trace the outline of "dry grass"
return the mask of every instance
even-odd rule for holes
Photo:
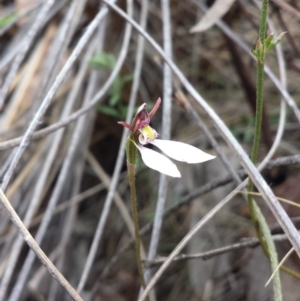
[[[163,97],[168,85],[172,88],[172,107],[163,112],[161,108],[152,123],[159,133],[165,132],[161,120],[171,115],[170,138],[190,143],[212,153],[216,152],[222,160],[195,166],[178,165],[184,176],[179,180],[167,179],[164,185],[157,172],[146,169],[141,161],[138,166],[137,182],[140,222],[142,229],[143,252],[146,259],[151,241],[151,228],[160,189],[167,189],[164,208],[175,207],[162,219],[158,249],[153,251],[156,256],[170,254],[194,224],[198,222],[235,188],[230,179],[240,167],[235,151],[226,146],[214,123],[193,98],[178,76],[164,82],[165,71],[163,61],[147,40],[144,49],[138,31],[130,29],[125,21],[113,11],[93,0],[47,1],[5,0],[0,5],[0,69],[1,75],[0,98],[0,133],[1,187],[10,203],[25,225],[22,235],[27,228],[50,260],[85,300],[129,301],[138,299],[139,287],[132,238],[132,225],[129,202],[130,198],[122,142],[122,128],[116,122],[129,116],[139,104],[147,102],[150,108],[158,97]],[[226,26],[253,50],[258,34],[259,11],[253,1],[236,1],[223,18],[223,22],[201,33],[189,34],[190,30],[204,14],[195,1],[183,1],[171,0],[170,5],[172,54],[175,64],[229,128],[245,150],[249,152],[253,135],[256,63],[236,40],[232,41],[223,31]],[[205,261],[201,259],[183,260],[171,264],[155,286],[156,300],[261,300],[272,297],[271,289],[263,287],[270,274],[268,261],[258,248],[232,248]],[[6,209],[2,206],[0,225],[0,301],[35,300],[70,300],[67,292],[36,259],[11,221]],[[200,229],[183,253],[199,253],[221,248],[239,242],[241,238],[254,236],[254,232],[245,203],[242,198],[235,197]],[[270,1],[270,17],[277,32],[288,31],[281,44],[283,50],[287,83],[286,89],[294,103],[300,102],[299,65],[300,44],[299,7],[296,1]],[[299,203],[299,157],[287,159],[263,173],[275,194]],[[270,78],[266,75],[265,90],[265,114],[260,155],[261,161],[271,147],[278,129],[281,94]],[[151,1],[146,9],[144,1],[133,1],[133,17],[139,24],[143,8],[147,21],[146,31],[163,47],[168,39],[162,30],[169,22],[159,1]],[[299,124],[293,109],[288,109],[284,133],[276,150],[275,158],[299,154]],[[299,281],[290,275],[282,274],[284,300],[297,300]],[[263,211],[275,234],[282,233],[265,203],[260,201]],[[274,51],[268,55],[267,64],[279,78],[278,54]],[[289,250],[290,246],[285,237],[276,244],[280,259]],[[96,67],[90,62],[100,50],[108,55],[99,56],[107,67]],[[295,253],[286,263],[295,270],[299,270],[299,259]],[[299,216],[298,209],[288,206],[285,211],[293,218]],[[126,10],[131,7],[124,1],[118,1],[117,5]],[[158,269],[153,267],[147,271],[149,278]],[[175,206],[183,200],[184,205]]]

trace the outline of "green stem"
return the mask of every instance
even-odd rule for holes
[[[142,263],[141,256],[141,248],[140,250],[141,242],[139,232],[138,214],[137,207],[137,199],[135,182],[136,156],[137,149],[132,140],[129,136],[126,146],[127,164],[128,173],[131,196],[131,203],[133,220],[134,224],[135,236],[135,243],[136,255],[137,265],[140,281],[144,289],[146,286],[144,276]]]
[[[256,105],[255,124],[255,128],[253,144],[252,148],[251,159],[254,164],[257,163],[258,154],[261,135],[261,131],[263,111],[264,72],[265,48],[265,43],[266,29],[268,9],[268,0],[264,0],[262,4],[262,10],[260,23],[259,36],[260,44],[262,47],[260,54],[257,59],[257,65],[256,88]],[[248,204],[251,218],[252,218],[257,234],[263,248],[267,253],[267,248],[263,239],[261,233],[259,229],[259,225],[255,211],[253,198],[251,194],[253,190],[253,185],[252,181],[249,181],[248,188]]]
[[[261,135],[261,131],[263,112],[263,103],[264,81],[264,65],[266,52],[265,43],[267,21],[268,9],[268,0],[263,0],[259,34],[259,40],[257,44],[257,63],[256,92],[256,104],[255,127],[254,138],[251,156],[253,164],[257,163],[259,147]],[[274,271],[278,264],[276,249],[267,223],[259,207],[258,207],[251,194],[253,190],[253,185],[252,181],[249,181],[248,188],[248,203],[250,215],[252,220],[261,245],[265,253],[271,261],[272,270]],[[279,273],[277,272],[273,280],[274,298],[277,301],[282,301],[282,296]]]

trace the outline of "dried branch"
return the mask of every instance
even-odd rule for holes
[[[207,260],[216,256],[222,255],[222,254],[230,252],[247,248],[253,248],[259,246],[260,246],[259,240],[258,239],[253,237],[254,238],[246,238],[241,241],[241,242],[226,246],[205,252],[193,254],[182,254],[174,258],[174,262],[181,261],[183,261],[193,259],[200,259]],[[145,261],[145,265],[148,266],[156,266],[161,264],[165,261],[167,257],[161,257],[161,256],[156,259],[152,261]],[[278,242],[287,241],[288,237],[284,234],[279,234],[281,235],[273,235],[272,237],[274,241],[274,242]]]

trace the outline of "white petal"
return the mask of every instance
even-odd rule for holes
[[[136,145],[139,150],[141,154],[142,159],[146,165],[150,168],[172,177],[181,177],[181,175],[175,164],[170,160],[166,157],[157,152],[139,145]]]
[[[193,146],[181,142],[166,140],[154,139],[156,140],[151,141],[150,143],[154,145],[160,149],[167,155],[172,158],[179,161],[190,163],[199,163],[207,161],[215,158],[216,157],[209,154],[208,154]]]

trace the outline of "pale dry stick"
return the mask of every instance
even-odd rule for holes
[[[64,66],[55,80],[53,84],[45,97],[42,102],[38,110],[34,116],[17,150],[14,155],[13,159],[8,170],[3,178],[2,189],[5,190],[24,151],[29,142],[32,135],[36,128],[39,124],[41,119],[49,106],[56,92],[69,72],[71,68],[88,42],[97,27],[102,19],[107,13],[108,10],[107,7],[103,7],[98,13],[89,25],[87,29],[80,39]]]
[[[232,164],[228,161],[226,157],[220,148],[218,143],[211,133],[207,126],[206,125],[200,117],[195,111],[192,106],[188,101],[187,98],[185,104],[190,112],[190,113],[196,122],[197,124],[202,130],[207,138],[208,141],[216,152],[216,155],[223,165],[231,177],[232,181],[237,185],[241,184],[241,180],[239,174],[233,169]],[[182,96],[185,97],[183,93],[182,92]]]
[[[276,196],[278,200],[284,203],[300,208],[300,204],[297,203],[287,199],[280,197]],[[260,196],[261,198],[261,193],[253,192],[237,191],[239,193],[246,194],[250,194],[256,196]]]
[[[14,82],[11,86],[19,84],[13,96],[5,110],[4,115],[1,121],[1,129],[8,130],[12,125],[16,124],[16,120],[20,119],[20,115],[24,113],[28,107],[32,105],[30,99],[32,98],[32,94],[26,92],[32,88],[32,81],[34,77],[37,73],[41,65],[50,42],[56,33],[56,31],[53,26],[47,27],[47,29],[45,34],[33,50],[31,55],[28,61],[21,71],[21,76],[15,84]]]
[[[78,130],[78,123],[74,132],[73,140],[70,143],[67,155],[55,186],[54,190],[48,203],[46,211],[37,233],[35,239],[39,244],[41,243],[52,216],[52,213],[55,207],[64,184],[64,182],[67,178],[67,173],[73,156],[77,146],[76,140],[84,125],[81,125],[81,130]],[[88,66],[88,61],[93,52],[94,47],[92,44],[85,54],[81,67],[76,78],[75,84],[69,95],[64,109],[61,118],[65,118],[71,111],[78,97]],[[35,257],[33,253],[29,253],[26,258],[23,268],[19,274],[18,279],[8,300],[13,301],[18,300]],[[51,151],[55,152],[51,159],[55,160],[55,154],[58,150],[64,134],[64,130],[57,133],[52,143]],[[41,195],[41,192],[38,193],[38,199]],[[28,228],[30,226],[31,218],[29,223]],[[83,122],[80,118],[79,121]]]
[[[22,42],[22,47],[15,59],[11,68],[1,88],[0,93],[0,109],[2,109],[7,93],[12,82],[23,60],[33,41],[35,37],[40,29],[43,22],[50,9],[54,2],[54,0],[47,0],[47,1],[41,9],[41,10],[37,16],[31,27],[28,32],[23,43]]]
[[[160,174],[157,203],[156,206],[152,231],[149,249],[148,254],[148,260],[152,260],[156,257],[162,224],[163,214],[167,195],[168,181],[167,176],[163,174]],[[162,105],[163,109],[162,116],[162,139],[170,140],[171,126],[172,98],[172,72],[168,65],[164,62],[163,69],[163,100]],[[170,5],[169,0],[161,0],[161,5],[163,28],[163,46],[165,54],[172,59],[173,55],[172,38],[172,34],[170,10]],[[152,269],[148,268],[145,273],[145,280],[147,284],[151,278],[152,274]]]
[[[230,245],[215,249],[204,252],[192,254],[181,254],[177,256],[174,258],[174,262],[178,262],[183,261],[197,259],[209,260],[209,259],[223,254],[226,253],[247,248],[254,248],[260,246],[260,242],[259,242],[258,238],[253,237],[251,238],[244,238],[241,242]],[[152,261],[145,261],[145,265],[148,266],[154,266],[162,264],[167,258],[168,257],[164,257],[160,256],[159,257]],[[285,234],[279,234],[277,235],[273,235],[272,237],[275,243],[276,242],[281,242],[289,239],[287,237]]]
[[[36,292],[40,287],[40,285],[39,285],[43,279],[43,278],[47,272],[47,270],[44,265],[40,265],[40,266],[33,276],[32,277],[28,282],[28,285],[27,285],[30,291]],[[61,253],[62,249],[64,245],[64,242],[60,242],[62,243],[57,246],[56,246],[54,250],[52,251],[48,257],[51,261],[52,262],[56,262]]]
[[[86,0],[76,0],[78,1],[73,1],[60,27],[59,33],[57,35],[51,47],[49,55],[46,61],[42,76],[42,79],[40,91],[38,93],[38,99],[42,98],[49,88],[49,87],[53,82],[55,76],[64,58],[65,52],[71,40],[78,25],[79,20],[82,15],[82,12],[86,2]]]
[[[6,209],[12,221],[15,225],[21,235],[30,248],[36,255],[42,263],[47,268],[49,272],[66,290],[72,299],[76,301],[84,301],[80,296],[64,277],[56,268],[53,264],[48,258],[33,238],[11,205],[9,200],[6,197],[2,190],[0,188],[0,199],[3,205]]]
[[[8,158],[4,161],[6,162],[3,162],[1,167],[0,168],[0,178],[3,178],[4,173],[5,173],[8,168],[12,158],[8,156]],[[10,159],[10,160],[8,159],[9,157]]]
[[[293,246],[283,258],[278,265],[268,280],[265,285],[265,287],[268,286],[268,285],[272,280],[276,274],[282,266],[284,263],[288,258],[294,251],[294,250]]]
[[[56,207],[53,213],[53,216],[63,211],[69,207],[70,207],[81,202],[91,196],[105,189],[105,184],[101,183],[90,188],[83,192],[60,204]],[[31,224],[30,227],[34,227],[40,223],[43,217],[43,214],[40,214],[33,219]]]
[[[10,49],[6,55],[0,62],[0,72],[3,72],[5,69],[11,62],[19,52],[20,51],[21,51],[23,47],[23,43],[27,42],[26,41],[26,36],[23,40],[11,49]],[[41,26],[41,28],[51,20],[60,9],[66,4],[67,0],[61,0],[56,3],[55,3],[53,7],[43,20],[42,19],[43,22]]]
[[[240,162],[247,171],[251,179],[263,196],[267,204],[268,205],[290,240],[300,258],[300,238],[295,228],[290,219],[278,201],[274,196],[271,190],[261,175],[251,161],[245,152],[219,117],[210,107],[184,76],[175,64],[167,57],[159,46],[137,23],[117,6],[105,0],[104,1],[120,15],[134,26],[155,48],[169,65],[185,87],[198,103],[210,117],[221,135],[236,154]],[[178,246],[170,256],[171,261],[167,260],[165,264],[160,268],[147,287],[141,297],[140,301],[144,300],[163,272],[172,260],[172,257],[177,255],[176,252],[180,251],[184,244],[188,242],[189,239],[184,239]],[[187,237],[193,233],[193,230]],[[201,223],[196,226],[197,228]]]

